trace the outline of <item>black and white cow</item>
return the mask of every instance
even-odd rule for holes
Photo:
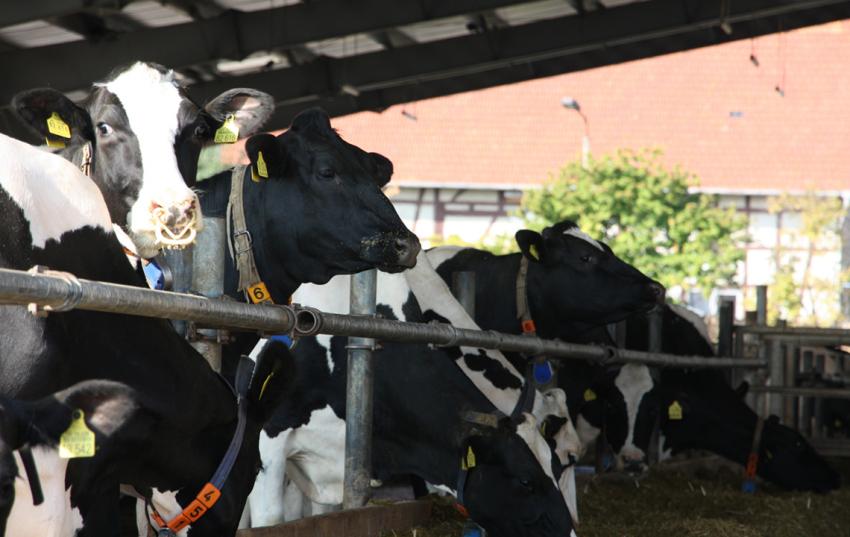
[[[432,349],[427,346],[385,342],[376,357],[373,469],[375,478],[414,474],[457,495],[462,459],[470,447],[478,464],[467,477],[463,497],[471,516],[492,535],[570,535],[572,524],[569,508],[576,508],[572,468],[564,469],[580,448],[560,389],[534,393],[533,405],[518,423],[503,419],[493,428],[465,421],[466,414],[511,414],[519,399],[524,377],[498,352],[469,348]],[[261,450],[264,466],[249,500],[251,525],[261,526],[283,521],[285,476],[289,476],[310,500],[322,504],[340,504],[342,498],[345,422],[345,339],[324,337],[302,339],[294,350],[299,378],[261,437]],[[456,302],[422,253],[415,267],[401,275],[378,274],[378,312],[385,317],[414,321],[443,320],[461,327],[478,327]],[[348,279],[336,278],[323,287],[303,286],[294,298],[328,311],[346,311]],[[544,435],[539,429],[546,422]]]
[[[135,249],[140,256],[150,258],[163,246],[181,247],[190,244],[203,223],[197,197],[190,187],[195,181],[199,152],[204,144],[213,140],[216,131],[228,117],[242,138],[254,134],[273,111],[273,100],[268,94],[249,89],[227,90],[202,108],[191,102],[179,85],[174,72],[154,64],[139,62],[126,68],[118,69],[103,81],[95,84],[82,102],[76,104],[59,92],[48,88],[30,90],[17,94],[13,100],[13,108],[23,121],[40,139],[65,145],[58,153],[86,169],[103,193],[113,221],[129,235],[132,243],[124,246]]]
[[[747,385],[743,384],[736,390],[729,385],[721,371],[668,368],[657,374],[658,380],[647,386],[641,385],[638,389],[644,394],[633,434],[642,449],[646,450],[653,425],[660,419],[663,449],[675,453],[690,449],[708,450],[740,464],[746,464],[752,444],[758,416],[744,401]],[[840,487],[840,477],[799,433],[781,424],[775,415],[765,421],[760,445],[757,472],[759,476],[784,488],[823,492]],[[662,351],[666,353],[686,355],[715,356],[705,325],[701,319],[685,308],[670,306],[664,309]],[[637,316],[628,321],[626,347],[638,350],[648,350],[648,322],[645,317]]]
[[[455,271],[472,271],[476,274],[475,320],[483,328],[518,334],[522,332],[517,312],[516,284],[521,255],[529,262],[527,281],[528,306],[539,336],[576,343],[603,342],[593,339],[603,325],[621,320],[637,312],[644,312],[662,303],[665,292],[663,287],[617,257],[608,246],[587,236],[572,221],[565,221],[544,230],[541,235],[528,229],[518,232],[516,238],[522,253],[499,256],[480,250],[443,247],[430,250],[427,255],[444,280],[449,283]],[[617,451],[628,456],[636,449],[629,433],[636,418],[641,396],[632,388],[650,380],[642,376],[643,370],[630,365],[607,368],[578,360],[557,360],[554,365],[559,372],[557,385],[566,392],[570,410],[583,443],[594,441],[604,414],[608,439]],[[522,368],[522,360],[513,355],[514,361]]]
[[[20,307],[2,306],[0,314],[4,329],[0,336],[0,394],[26,399],[37,399],[86,379],[101,378],[124,382],[151,399],[144,406],[162,418],[154,434],[146,436],[145,448],[108,472],[101,472],[98,487],[73,487],[74,480],[86,477],[87,462],[72,461],[69,465],[70,500],[84,524],[78,535],[115,535],[119,483],[131,485],[140,491],[158,489],[159,511],[167,518],[181,506],[187,506],[212,474],[230,442],[236,424],[237,406],[232,390],[165,320],[76,311],[36,319]],[[131,285],[142,285],[137,273],[131,268],[113,232],[111,218],[98,188],[68,161],[5,136],[0,139],[0,267],[26,269],[38,263],[85,278]],[[235,466],[218,503],[201,520],[191,526],[191,536],[233,534],[258,467],[257,435],[288,376],[286,366],[289,355],[285,349],[274,352],[256,374],[261,381],[273,371],[281,371],[270,380],[263,398],[256,384],[249,393],[247,432]],[[354,250],[344,240],[326,251],[326,263],[335,266],[342,259],[360,259],[359,247],[363,239],[384,231],[383,221],[370,220],[359,228],[365,236],[352,239]],[[333,236],[338,228],[330,214],[315,221],[325,236]],[[356,187],[343,182],[332,184],[333,190],[351,190],[350,197],[356,197]],[[294,243],[304,240],[293,234],[282,238]],[[319,194],[305,188],[304,199]],[[171,494],[170,506],[160,503]],[[292,177],[296,184],[310,178]],[[384,203],[364,198],[363,203]]]
[[[257,269],[275,303],[284,304],[301,283],[324,283],[336,275],[353,273],[373,267],[389,272],[396,272],[412,266],[420,249],[418,238],[405,227],[381,188],[389,182],[393,169],[392,162],[377,153],[369,153],[344,141],[332,128],[327,114],[320,109],[312,109],[295,116],[289,129],[279,136],[259,135],[247,141],[246,150],[255,162],[261,152],[270,177],[256,182],[249,179],[252,170],[246,169],[243,190],[246,218]],[[204,214],[213,217],[226,217],[232,172],[227,171],[197,184]],[[225,347],[224,368],[225,376],[231,378],[239,353],[247,353],[257,340],[256,336],[242,334],[235,344]],[[246,297],[237,291],[237,274],[233,258],[227,256],[225,271],[225,293],[244,301]],[[333,234],[325,233],[331,224],[336,228]]]

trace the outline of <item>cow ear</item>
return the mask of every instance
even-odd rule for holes
[[[104,441],[120,431],[127,431],[132,422],[134,438],[144,438],[148,436],[154,424],[151,414],[146,414],[147,418],[142,418],[142,406],[140,397],[136,391],[124,384],[105,380],[91,380],[79,383],[67,389],[37,401],[21,403],[25,407],[26,429],[30,435],[25,441],[32,444],[47,443],[62,445],[62,436],[73,427],[78,431],[93,433],[90,446],[92,450],[99,449]],[[83,441],[83,449],[87,445]]]
[[[516,232],[515,239],[524,257],[533,262],[539,262],[543,260],[544,254],[544,241],[542,235],[532,230],[523,229]]]
[[[90,116],[86,110],[78,106],[59,91],[48,88],[42,88],[20,92],[14,96],[12,102],[12,109],[24,125],[44,143],[46,139],[53,143],[58,142],[65,144],[80,143],[94,139],[93,129]]]
[[[224,92],[208,103],[204,108],[221,126],[231,115],[238,129],[239,137],[243,138],[256,134],[274,112],[274,99],[268,94],[257,90],[246,88],[234,88]]]
[[[286,170],[286,157],[279,141],[276,137],[270,134],[258,134],[246,140],[245,149],[250,160],[254,175],[254,177],[264,178],[279,177],[284,177]]]
[[[262,422],[267,421],[285,395],[287,389],[293,382],[295,375],[295,362],[287,344],[274,336],[257,359],[248,394],[252,411],[256,413]]]
[[[750,386],[748,382],[746,381],[742,381],[735,390],[735,392],[740,398],[744,398],[747,394]]]
[[[371,161],[374,171],[374,177],[379,187],[383,188],[390,180],[394,170],[392,162],[387,158],[380,154],[376,153],[369,153],[368,156]]]

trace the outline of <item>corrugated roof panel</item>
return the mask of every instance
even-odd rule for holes
[[[50,24],[44,21],[33,21],[6,27],[0,30],[0,37],[5,41],[18,46],[26,48],[43,46],[68,42],[82,40],[82,36],[78,34]]]
[[[276,8],[301,3],[299,0],[217,0],[216,3],[223,7],[249,12]]]
[[[399,27],[399,29],[419,42],[427,42],[451,38],[470,34],[467,25],[469,21],[466,17],[457,16]]]
[[[536,21],[560,17],[575,14],[575,9],[565,0],[543,0],[543,1],[501,8],[496,10],[498,16],[513,26],[531,23]]]
[[[134,19],[148,26],[155,27],[166,26],[184,23],[192,21],[192,18],[187,14],[172,7],[153,1],[141,1],[137,2],[133,2],[124,7],[122,12]]]
[[[337,38],[313,42],[306,44],[307,48],[318,54],[338,58],[378,51],[384,49],[380,44],[365,34],[357,34],[343,38]]]

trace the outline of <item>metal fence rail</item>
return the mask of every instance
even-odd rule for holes
[[[711,358],[650,353],[599,346],[573,344],[525,336],[457,328],[448,324],[436,323],[422,324],[323,312],[310,308],[248,305],[236,302],[80,279],[64,273],[46,272],[42,273],[0,269],[0,303],[25,305],[37,304],[49,311],[80,309],[142,316],[163,317],[192,321],[201,325],[271,333],[294,333],[299,336],[320,334],[368,337],[392,341],[431,343],[446,346],[460,345],[534,354],[544,353],[552,357],[568,357],[603,363],[641,363],[650,365],[701,368],[760,368],[765,366],[764,361],[755,359]]]

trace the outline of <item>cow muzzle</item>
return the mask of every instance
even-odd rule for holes
[[[157,243],[166,248],[173,249],[179,249],[184,248],[193,243],[201,226],[201,213],[197,196],[193,194],[191,196],[169,207],[163,206],[155,201],[151,203],[150,211],[153,223],[153,229]]]
[[[374,264],[379,270],[390,273],[400,272],[415,266],[417,257],[421,249],[421,244],[416,236],[409,232],[384,234],[374,238],[366,239],[361,242],[360,255],[361,259]]]

